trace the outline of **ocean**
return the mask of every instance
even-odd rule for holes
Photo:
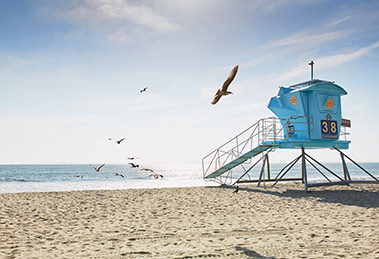
[[[43,164],[39,165],[35,164],[27,165],[0,165],[0,193],[39,192],[69,191],[86,190],[105,190],[124,189],[147,188],[191,187],[198,186],[214,186],[219,184],[211,181],[204,181],[202,171],[201,164],[164,165],[154,166],[153,171],[164,176],[157,179],[149,174],[150,172],[140,170],[143,168],[133,168],[128,164],[107,164],[97,173],[89,164]],[[348,164],[349,171],[353,179],[362,180],[374,180],[353,164]],[[359,164],[379,180],[379,163],[364,163]],[[309,165],[307,165],[308,181],[320,181],[325,180],[322,175]],[[327,163],[325,166],[342,177],[342,167],[340,163]],[[289,171],[286,177],[301,177],[301,169],[299,163]],[[285,164],[270,164],[271,172],[271,178],[275,177],[276,175]],[[258,178],[259,172],[252,171],[253,178]],[[336,178],[324,171],[332,181]],[[117,173],[122,174],[124,177],[115,174]],[[255,170],[260,170],[259,166]]]

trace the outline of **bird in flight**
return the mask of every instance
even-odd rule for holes
[[[147,168],[142,168],[141,171],[148,171],[153,173],[155,172],[151,169]]]
[[[128,157],[129,160],[139,159],[139,157]]]
[[[133,163],[129,163],[133,169],[134,168],[138,167],[140,166]]]
[[[124,140],[126,139],[124,138],[121,139],[116,141],[117,143],[118,144],[119,144]]]
[[[140,94],[141,93],[147,90],[148,88],[149,87],[144,87],[144,88],[140,90]]]
[[[119,140],[116,140],[116,143],[119,144],[124,140],[127,138],[123,138]],[[108,138],[109,141],[112,141],[112,138]]]
[[[238,70],[238,65],[232,69],[232,70],[229,76],[225,81],[223,84],[222,88],[217,91],[213,100],[211,103],[213,105],[217,103],[223,95],[226,95],[233,94],[232,92],[228,91],[227,90],[229,85],[230,85],[234,78]]]
[[[116,172],[115,175],[116,176],[122,176],[120,177],[124,178],[124,175],[121,174]]]
[[[97,168],[91,164],[89,164],[90,166],[94,168],[96,172],[99,172],[100,170],[105,164],[103,164]]]
[[[156,179],[158,179],[160,176],[161,178],[165,177],[161,174],[160,174],[154,172],[148,176],[152,176]]]

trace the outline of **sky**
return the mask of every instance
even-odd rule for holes
[[[188,163],[200,163],[203,157],[260,119],[274,115],[267,107],[271,97],[277,94],[279,86],[287,86],[310,80],[309,60],[314,60],[314,78],[334,81],[349,93],[342,97],[342,116],[351,120],[350,136],[351,144],[346,153],[357,162],[379,162],[378,145],[379,115],[377,111],[379,59],[379,1],[349,0],[345,1],[325,0],[207,0],[157,0],[153,1],[117,0],[19,0],[21,1],[0,1],[0,164],[105,163],[128,163],[127,157],[136,156],[147,163],[183,164]],[[234,94],[222,98],[216,105],[210,105],[213,97],[235,65],[239,65],[239,70],[229,89]],[[279,151],[271,162],[289,162],[299,150]],[[323,162],[339,162],[339,157],[329,155],[328,150],[318,150],[317,155]],[[126,138],[120,145],[107,139],[119,139]],[[147,91],[140,93],[143,87],[148,87]]]

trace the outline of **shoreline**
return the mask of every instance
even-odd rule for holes
[[[212,182],[206,182],[202,179],[158,179],[160,180],[152,179],[146,180],[138,180],[116,181],[76,181],[70,182],[66,181],[54,182],[6,182],[0,183],[0,194],[13,193],[31,193],[38,192],[36,193],[59,192],[81,191],[100,190],[108,191],[117,190],[142,189],[176,188],[187,187],[189,188],[205,186],[215,186],[219,184]]]
[[[23,181],[11,182],[0,182],[0,194],[15,193],[31,193],[35,192],[39,193],[56,192],[85,191],[96,190],[102,190],[106,191],[119,190],[148,189],[173,188],[209,187],[214,186],[220,186],[220,184],[213,181],[206,181],[202,178],[182,179],[157,179],[136,180],[116,181],[67,181],[45,182],[27,182]],[[322,178],[308,178],[309,184],[315,184],[326,181]],[[281,182],[276,183],[282,185],[301,184],[300,181],[285,181]],[[360,178],[356,178],[355,180],[371,181],[370,177],[362,177]],[[257,183],[244,183],[239,186],[257,186]],[[267,184],[267,189],[274,183],[262,181],[262,185]],[[375,182],[368,182],[360,184],[364,185],[375,185]],[[353,182],[349,185],[355,185]]]
[[[248,258],[254,257],[269,258],[307,258],[336,257],[379,258],[379,229],[377,225],[379,221],[379,185],[334,186],[311,188],[311,192],[305,193],[302,184],[278,184],[276,188],[266,188],[247,185],[240,186],[238,194],[233,187],[180,187],[170,188],[49,192],[12,193],[0,194],[1,205],[0,212],[0,258],[7,258],[76,258],[80,257],[121,258],[195,258],[205,257]]]

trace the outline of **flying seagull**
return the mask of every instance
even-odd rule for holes
[[[133,163],[129,163],[133,169],[134,168],[138,167],[140,166]]]
[[[149,88],[147,87],[143,88],[141,91],[140,89],[140,93],[141,93],[147,90]]]
[[[129,160],[139,159],[139,157],[128,157]]]
[[[117,144],[119,144],[124,140],[126,139],[124,138],[121,139],[115,142],[117,142]]]
[[[161,178],[165,177],[161,174],[160,174],[154,172],[148,176],[152,176],[156,179],[160,178],[158,177],[163,177]]]
[[[226,95],[233,94],[232,92],[228,91],[227,90],[228,86],[230,85],[234,78],[238,70],[238,65],[232,69],[232,70],[229,76],[225,81],[221,89],[218,89],[212,102],[211,102],[213,105],[217,103],[223,95]]]
[[[141,171],[148,171],[153,173],[155,172],[151,169],[147,168],[142,168]]]
[[[94,168],[96,172],[99,172],[100,170],[105,164],[103,164],[97,168],[91,164],[89,164],[90,166]]]
[[[120,177],[124,178],[124,175],[121,174],[116,172],[115,175],[116,176],[122,176]]]

